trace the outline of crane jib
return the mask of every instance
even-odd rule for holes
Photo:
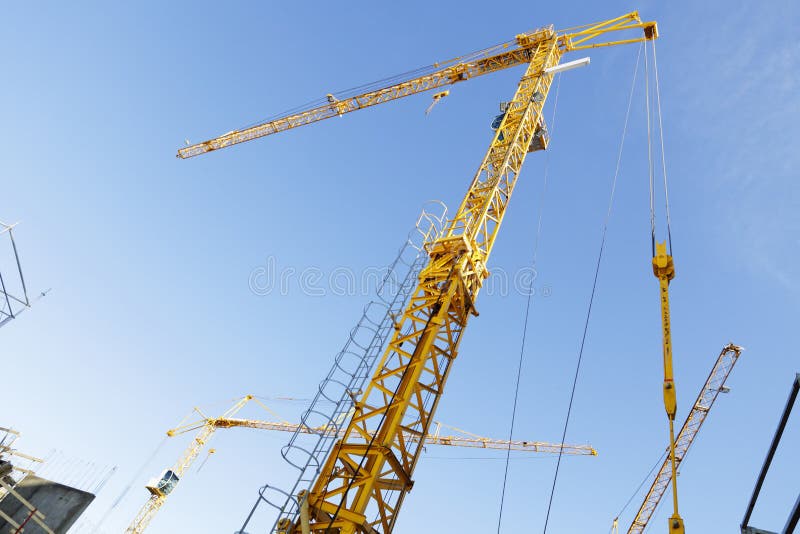
[[[232,131],[208,140],[181,148],[177,151],[177,157],[185,159],[316,122],[350,112],[463,81],[518,65],[530,63],[531,51],[542,42],[555,37],[561,50],[565,52],[633,43],[658,38],[656,22],[642,22],[636,11],[614,19],[558,32],[550,26],[516,36],[514,40],[443,63],[445,67],[439,69],[436,63],[432,72],[387,85],[382,88],[297,112],[283,115],[247,128]],[[615,32],[643,29],[644,37],[611,41],[597,41],[602,37]]]

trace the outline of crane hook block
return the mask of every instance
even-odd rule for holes
[[[656,244],[656,254],[652,261],[654,275],[658,278],[666,278],[668,281],[674,279],[675,273],[673,259],[671,255],[667,254],[666,242]]]
[[[669,534],[685,534],[685,529],[683,520],[678,514],[673,514],[669,519]]]
[[[426,115],[428,115],[436,104],[443,98],[448,96],[450,92],[449,90],[445,90],[437,93],[433,95],[431,104],[428,107],[425,112]]]

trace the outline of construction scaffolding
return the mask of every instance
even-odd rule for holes
[[[14,429],[0,427],[1,436],[0,441],[0,523],[5,522],[10,528],[13,533],[22,532],[28,523],[37,525],[48,534],[55,534],[44,521],[46,517],[38,509],[20,494],[18,490],[20,485],[26,478],[34,476],[34,467],[43,462],[43,460],[20,452],[13,447],[16,440],[20,437],[20,433]],[[7,503],[11,500],[15,500],[13,507],[22,512],[22,517],[11,517],[15,514],[6,513]],[[23,468],[18,465],[16,459],[28,462],[27,467]],[[15,461],[11,462],[11,456],[15,456]],[[12,227],[7,227],[9,234]]]
[[[13,231],[16,224],[7,224],[0,221],[0,328],[18,316],[21,312],[30,307],[31,303],[29,299],[17,248],[14,238]]]
[[[37,534],[65,534],[73,525],[95,498],[95,493],[74,486],[43,478],[40,473],[48,461],[23,453],[14,446],[21,434],[14,429],[0,427],[0,532],[16,534],[26,533]],[[104,474],[103,483],[109,478],[113,470]],[[81,470],[86,466],[78,466]]]

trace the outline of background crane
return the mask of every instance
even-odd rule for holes
[[[175,488],[184,474],[191,466],[217,429],[234,428],[238,427],[287,432],[319,433],[324,432],[326,428],[310,428],[304,425],[290,423],[285,421],[268,421],[236,418],[232,417],[251,401],[255,400],[264,408],[274,414],[271,410],[252,395],[247,395],[238,401],[220,417],[214,418],[205,417],[196,407],[194,411],[200,415],[200,419],[179,426],[167,431],[167,435],[172,437],[196,430],[200,430],[173,467],[164,471],[160,478],[151,480],[146,487],[151,495],[128,527],[125,532],[131,534],[143,532],[164,504],[168,496]],[[584,455],[597,456],[597,451],[589,445],[576,445],[556,444],[537,441],[501,440],[479,436],[454,427],[437,422],[434,433],[424,437],[425,444],[497,450],[552,454]],[[455,434],[444,435],[440,432],[443,427],[452,430]],[[421,437],[410,434],[406,439],[419,441]],[[343,429],[339,431],[340,437],[344,433]],[[209,455],[216,450],[210,448]]]
[[[517,65],[527,65],[513,98],[509,101],[489,147],[457,211],[442,236],[428,245],[430,260],[419,276],[419,281],[368,386],[355,404],[354,412],[341,439],[333,447],[317,477],[301,490],[302,498],[289,497],[282,509],[275,527],[279,533],[321,532],[342,534],[392,532],[405,497],[413,485],[412,477],[470,315],[477,315],[475,303],[484,279],[488,277],[487,263],[527,153],[548,146],[543,111],[555,70],[565,52],[657,39],[656,22],[643,22],[635,11],[614,19],[557,32],[550,26],[517,36],[513,41],[432,67],[357,95],[328,95],[326,104],[279,116],[252,128],[229,132],[219,137],[181,149],[177,156],[186,158],[431,89],[438,88]],[[613,41],[602,41],[609,34],[637,29],[643,32],[643,36]],[[300,501],[306,511],[300,519]],[[252,512],[240,530],[244,532]]]
[[[740,355],[743,349],[731,343],[723,348],[681,429],[675,441],[675,454],[676,466],[680,465],[709,413],[719,393],[726,391],[725,383]],[[671,482],[672,474],[672,465],[668,456],[662,464],[652,484],[627,532],[629,534],[641,534],[645,529]],[[617,525],[617,518],[613,523]]]

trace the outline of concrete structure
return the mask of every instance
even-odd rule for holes
[[[19,482],[14,489],[44,515],[44,523],[57,534],[65,534],[95,498],[93,494],[41,478],[34,475],[29,475]],[[9,494],[0,503],[0,510],[12,518],[17,524],[22,524],[28,516],[30,512],[21,502]],[[24,534],[43,534],[44,530],[31,520],[25,525]],[[13,527],[0,517],[0,532],[14,532]]]

